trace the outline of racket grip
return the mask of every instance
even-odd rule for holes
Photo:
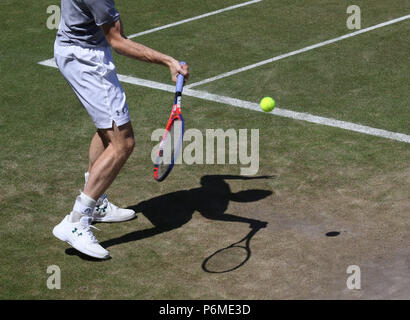
[[[182,93],[184,82],[184,76],[182,74],[178,74],[177,79],[176,88],[176,92],[180,92]],[[180,64],[181,66],[185,65],[185,62],[181,61]]]

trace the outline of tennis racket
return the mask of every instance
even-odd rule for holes
[[[162,138],[154,165],[154,179],[159,182],[163,181],[169,174],[174,166],[180,152],[182,146],[184,130],[184,120],[182,116],[181,109],[182,92],[184,83],[184,76],[180,74],[177,77],[176,87],[174,101],[169,119]],[[180,62],[182,67],[186,62]]]

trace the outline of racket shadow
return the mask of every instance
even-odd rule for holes
[[[245,237],[238,241],[224,248],[220,249],[216,251],[205,259],[202,264],[202,269],[209,273],[225,273],[233,271],[243,266],[251,257],[251,253],[250,242],[252,238],[261,228],[265,228],[267,224],[262,222],[259,226],[253,226],[249,233]]]
[[[244,223],[248,224],[251,229],[251,237],[255,234],[254,230],[258,230],[262,227],[267,226],[266,222],[255,219],[234,215],[226,212],[230,201],[241,202],[245,203],[258,201],[271,195],[273,191],[267,190],[253,189],[232,193],[229,184],[224,180],[238,180],[267,179],[273,176],[250,177],[227,175],[208,175],[202,177],[200,183],[200,187],[187,190],[182,190],[158,196],[129,207],[136,212],[144,215],[152,224],[154,228],[134,231],[116,238],[104,241],[100,243],[104,248],[140,240],[173,230],[181,227],[191,220],[194,212],[198,211],[201,215],[211,220]],[[243,264],[250,259],[250,255]]]

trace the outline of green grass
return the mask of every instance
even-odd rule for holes
[[[366,266],[376,259],[386,259],[401,246],[409,226],[408,205],[410,146],[405,143],[269,115],[188,97],[183,97],[185,124],[204,133],[207,128],[258,128],[260,133],[260,175],[272,175],[271,180],[226,180],[232,193],[253,189],[272,191],[272,196],[253,202],[227,202],[224,213],[268,222],[268,228],[260,230],[252,241],[253,254],[249,262],[234,272],[214,276],[203,271],[200,264],[213,252],[242,238],[250,230],[247,223],[209,219],[202,214],[217,201],[211,193],[185,200],[191,208],[185,224],[163,233],[151,234],[153,225],[146,216],[138,213],[138,219],[120,224],[99,224],[96,237],[110,249],[113,259],[104,262],[88,261],[52,236],[51,230],[70,210],[83,181],[87,163],[88,145],[95,128],[58,70],[36,64],[52,57],[55,31],[46,29],[46,9],[53,1],[38,0],[21,5],[16,1],[3,0],[0,5],[0,25],[3,42],[0,52],[1,111],[0,116],[0,202],[2,206],[0,288],[0,299],[267,299],[282,298],[353,297],[343,292],[345,265],[359,260]],[[281,107],[409,134],[409,93],[406,85],[409,20],[205,85],[197,89],[257,102],[264,95],[272,95]],[[347,1],[266,1],[135,39],[190,63],[193,82],[348,33],[345,23]],[[167,220],[180,215],[177,199],[196,194],[202,177],[208,175],[239,175],[239,165],[179,165],[163,184],[152,179],[151,149],[156,143],[151,141],[151,131],[163,127],[169,114],[171,94],[124,83],[136,138],[136,149],[109,191],[111,200],[122,206],[136,206],[143,200],[158,204],[162,195],[169,195],[169,212],[163,213]],[[127,35],[236,4],[236,1],[139,1],[118,1]],[[355,1],[363,9],[363,28],[410,13],[408,1],[381,1]],[[162,67],[137,62],[115,55],[119,73],[170,84],[168,71]],[[62,291],[46,289],[47,266],[57,264],[62,270]],[[330,242],[323,235],[333,229],[342,230],[344,235]]]
[[[407,80],[407,75],[401,71],[406,68],[407,62],[406,51],[402,49],[409,44],[404,40],[410,29],[409,21],[402,24],[387,27],[380,30],[371,32],[299,55],[281,60],[269,65],[253,69],[230,77],[197,87],[199,89],[256,102],[265,95],[275,96],[278,106],[283,108],[367,125],[379,128],[408,134],[410,129],[408,119],[409,107],[408,109],[409,92],[404,84]],[[257,80],[259,84],[253,91],[248,90],[249,85]]]

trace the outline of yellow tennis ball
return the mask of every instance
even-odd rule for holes
[[[274,109],[275,105],[275,100],[273,98],[269,97],[264,97],[260,102],[260,106],[262,110],[266,112],[270,112]]]

